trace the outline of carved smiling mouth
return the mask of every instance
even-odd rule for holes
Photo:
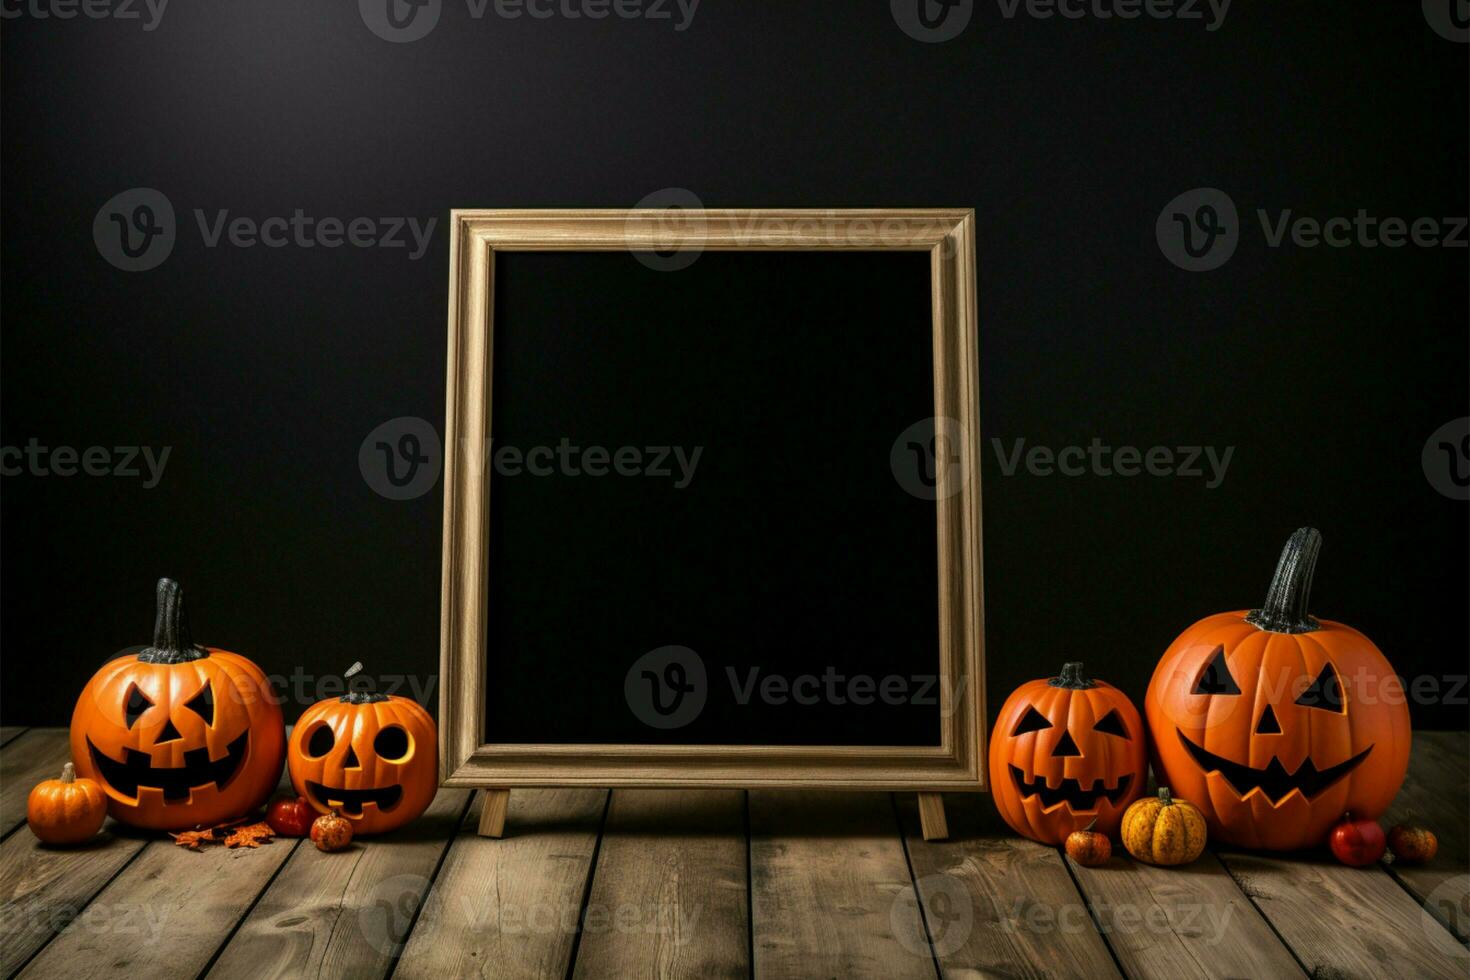
[[[212,784],[222,791],[239,769],[248,748],[248,730],[228,744],[225,756],[211,762],[208,747],[185,751],[183,767],[152,767],[149,753],[126,748],[124,762],[118,762],[104,753],[88,738],[87,743],[94,763],[104,782],[122,795],[137,799],[140,787],[162,789],[165,805],[188,801],[192,790]]]
[[[1237,763],[1212,753],[1191,741],[1182,731],[1176,729],[1182,744],[1205,773],[1218,772],[1241,798],[1259,789],[1275,807],[1294,791],[1299,791],[1308,801],[1319,795],[1359,765],[1373,749],[1373,745],[1342,763],[1319,771],[1310,757],[1293,773],[1288,773],[1283,764],[1274,756],[1266,767],[1258,769]]]
[[[1033,781],[1026,781],[1023,770],[1014,765],[1009,765],[1011,774],[1023,797],[1040,796],[1044,810],[1049,810],[1062,803],[1067,803],[1073,812],[1087,812],[1095,809],[1099,799],[1104,798],[1116,805],[1125,795],[1131,783],[1132,774],[1121,775],[1115,788],[1107,789],[1100,780],[1093,781],[1091,788],[1084,789],[1078,780],[1065,777],[1058,788],[1048,787],[1044,776],[1039,776]]]
[[[402,787],[397,785],[376,789],[360,789],[356,790],[327,787],[317,782],[307,781],[307,788],[312,797],[326,807],[339,809],[349,815],[360,817],[364,803],[375,803],[380,811],[386,811],[395,807],[402,797]]]

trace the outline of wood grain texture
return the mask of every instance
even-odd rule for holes
[[[1099,927],[1125,972],[1132,977],[1302,977],[1300,965],[1214,855],[1208,852],[1190,865],[1166,868],[1151,866],[1117,854],[1105,867],[1085,868],[1067,859]]]
[[[1219,855],[1226,868],[1313,977],[1438,978],[1463,980],[1470,971],[1470,952],[1380,867],[1353,868],[1335,863],[1328,857],[1311,854],[1282,856],[1226,851]]]
[[[751,903],[754,932],[753,973],[758,978],[825,977],[890,979],[935,977],[935,968],[889,794],[752,790],[749,795]]]
[[[598,787],[802,787],[976,791],[984,788],[984,631],[982,593],[975,220],[973,209],[455,210],[451,214],[441,625],[440,745],[441,783],[459,787],[583,786]],[[484,609],[490,481],[480,451],[490,435],[495,251],[614,251],[683,246],[711,250],[916,250],[930,253],[934,416],[956,424],[954,453],[944,454],[943,480],[957,489],[936,499],[941,719],[939,746],[573,745],[483,744],[486,666]]]
[[[82,914],[97,893],[146,846],[146,839],[109,820],[95,840],[81,846],[66,848],[43,845],[26,829],[13,834],[0,845],[0,976],[10,976],[61,929]],[[146,926],[146,920],[115,918],[109,924],[122,935],[129,928]],[[94,929],[104,921],[105,911],[87,911]]]
[[[576,941],[579,919],[608,795],[604,789],[519,790],[511,795],[506,839],[498,840],[478,836],[479,793],[448,852],[394,973],[395,979],[423,977],[438,980],[453,977],[564,977],[569,968]]]
[[[23,726],[0,726],[0,746],[5,745],[28,729]]]
[[[141,853],[94,898],[86,913],[69,925],[28,965],[22,976],[98,977],[121,974],[140,976],[198,976],[272,877],[299,844],[299,840],[279,839],[254,849],[213,846],[197,852],[159,840],[145,846]],[[110,923],[131,922],[137,931],[122,936]],[[94,908],[103,914],[92,919]]]
[[[195,852],[177,845],[164,833],[125,829],[108,822],[115,833],[134,835],[141,846],[134,858],[94,896],[84,913],[63,930],[28,964],[22,975],[30,977],[63,976],[70,978],[130,973],[197,976],[204,970],[299,842],[281,837],[259,847],[229,849],[217,844]],[[277,790],[290,791],[289,776],[284,767]]]
[[[916,802],[904,794],[896,794],[910,858],[939,967],[944,977],[1107,978],[1119,975],[1107,945],[1095,930],[1087,907],[1057,850],[1015,836],[999,817],[989,798],[967,796],[949,800],[950,842],[926,842],[921,835]]]
[[[745,810],[745,793],[737,790],[616,790],[611,801],[575,964],[575,976],[592,980],[608,977],[705,978],[746,978],[750,973]]]
[[[923,839],[927,841],[943,840],[949,836],[943,797],[941,794],[920,792],[916,795]]]
[[[425,814],[409,826],[380,837],[361,838],[345,852],[325,853],[306,843],[298,847],[228,943],[208,974],[212,978],[297,977],[301,976],[382,977],[389,973],[448,845],[464,818],[470,792],[441,789]]]
[[[27,797],[35,784],[45,779],[58,778],[64,764],[71,760],[68,729],[63,728],[31,728],[0,749],[0,837],[11,833],[25,822]]]
[[[481,836],[498,839],[503,837],[509,802],[510,791],[505,789],[486,789],[481,792],[482,800],[478,825],[478,832]]]
[[[1386,831],[1399,822],[1429,827],[1438,837],[1439,847],[1437,857],[1423,867],[1394,862],[1387,865],[1389,872],[1463,942],[1470,938],[1470,825],[1470,734],[1463,732],[1415,733],[1409,774],[1396,800],[1382,821]]]

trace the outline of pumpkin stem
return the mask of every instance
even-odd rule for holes
[[[1084,829],[1084,832],[1092,832],[1096,826],[1097,822],[1097,818],[1094,817]]]
[[[391,698],[387,695],[373,691],[357,690],[351,690],[339,698],[339,702],[357,705],[386,702]],[[364,668],[360,661],[352,664],[344,673],[344,679],[350,679]]]
[[[156,586],[157,600],[153,644],[137,655],[138,662],[154,664],[177,664],[191,662],[208,656],[208,652],[193,643],[184,612],[182,590],[177,582],[168,578],[160,578]]]
[[[1172,798],[1171,791],[1166,785],[1159,788],[1158,797],[1162,806],[1172,806],[1174,802]]]
[[[1287,634],[1308,632],[1320,629],[1320,623],[1307,612],[1315,570],[1321,546],[1321,534],[1316,528],[1304,527],[1294,532],[1282,552],[1263,607],[1250,612],[1245,621],[1263,630]]]
[[[386,702],[390,700],[389,696],[380,692],[360,691],[352,691],[340,697],[338,702],[357,705]]]
[[[70,784],[75,782],[75,767],[73,763],[67,762],[63,767],[60,779],[64,784]]]
[[[1048,686],[1070,689],[1089,689],[1095,687],[1095,682],[1083,674],[1083,664],[1079,662],[1071,662],[1064,664],[1059,676],[1052,678],[1048,681]]]

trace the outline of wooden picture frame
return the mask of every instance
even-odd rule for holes
[[[920,791],[928,827],[943,824],[936,792],[985,790],[984,641],[982,594],[974,215],[971,209],[854,210],[454,210],[451,225],[439,723],[441,784],[490,790],[482,814],[482,832],[498,836],[508,788],[542,786],[807,788]],[[847,746],[563,744],[485,744],[484,687],[487,681],[485,583],[490,479],[482,460],[463,448],[485,446],[489,427],[496,252],[633,250],[926,250],[930,255],[935,418],[948,422],[958,446],[942,461],[941,486],[957,479],[958,490],[936,500],[942,734],[938,746]]]

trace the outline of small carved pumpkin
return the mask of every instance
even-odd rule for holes
[[[1407,772],[1411,738],[1409,713],[1401,683],[1380,651],[1363,634],[1346,625],[1309,616],[1308,599],[1322,538],[1314,528],[1296,530],[1283,551],[1263,608],[1220,614],[1199,621],[1174,640],[1155,670],[1145,702],[1159,779],[1199,804],[1215,839],[1239,846],[1277,851],[1319,846],[1344,811],[1375,819],[1389,807]]]
[[[1094,822],[1099,833],[1116,834],[1124,810],[1144,789],[1146,758],[1143,721],[1128,697],[1112,685],[1083,677],[1081,663],[1068,663],[1058,677],[1027,682],[1015,691],[1003,705],[990,736],[988,771],[992,796],[1003,818],[1017,833],[1046,844],[1061,845],[1069,834]]]
[[[109,813],[118,821],[145,829],[172,830],[223,823],[261,806],[280,780],[285,739],[282,714],[266,676],[252,661],[232,652],[195,646],[189,634],[179,584],[167,578],[158,580],[154,645],[108,662],[88,682],[75,706],[70,729],[71,754],[78,773],[97,782],[107,797]]]
[[[27,799],[27,823],[34,835],[44,843],[61,845],[81,843],[93,837],[100,829],[106,817],[107,804],[100,786],[91,779],[76,780],[74,763],[65,763],[59,779],[43,781],[32,789]]]
[[[337,810],[358,835],[383,833],[403,826],[423,813],[437,793],[437,729],[428,712],[412,700],[378,693],[352,692],[340,698],[321,701],[306,710],[293,730],[287,757],[293,786],[320,814]]]
[[[1187,864],[1198,858],[1203,851],[1207,838],[1206,822],[1199,808],[1187,801],[1173,798],[1169,787],[1160,787],[1157,796],[1139,799],[1129,807],[1123,818],[1121,830],[1122,843],[1132,856],[1146,863],[1164,866]]]

